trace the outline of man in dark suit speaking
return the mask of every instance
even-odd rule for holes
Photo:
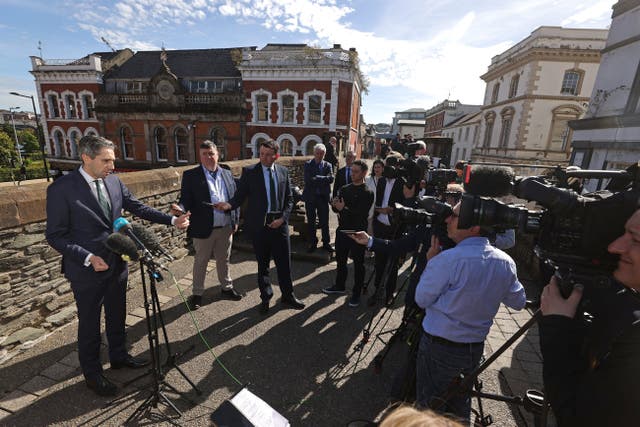
[[[62,271],[71,284],[78,311],[78,349],[80,365],[88,387],[100,395],[115,395],[118,388],[102,375],[102,367],[99,356],[101,339],[100,330],[101,309],[104,305],[106,329],[111,367],[117,369],[125,367],[140,368],[147,364],[146,360],[133,357],[127,353],[125,328],[126,304],[127,264],[117,255],[106,248],[104,242],[113,231],[112,222],[121,216],[123,209],[149,221],[168,225],[172,224],[181,229],[188,227],[190,213],[174,217],[147,206],[135,198],[117,176],[109,174],[114,170],[114,144],[105,138],[85,135],[78,144],[83,166],[51,184],[47,190],[47,217],[46,238],[50,245],[62,255]]]
[[[201,306],[207,267],[208,263],[212,256],[215,258],[217,274],[222,288],[222,297],[238,301],[243,297],[234,289],[231,277],[229,273],[229,262],[233,238],[238,225],[238,210],[227,212],[221,212],[213,208],[213,204],[222,201],[227,201],[235,194],[236,185],[231,172],[218,165],[219,154],[216,145],[211,141],[204,141],[200,146],[199,152],[201,165],[183,173],[179,206],[174,204],[171,209],[174,214],[187,211],[191,213],[190,224],[186,234],[192,238],[195,251],[193,270],[193,288],[192,295],[188,301],[190,309],[195,310]]]
[[[269,264],[272,256],[276,266],[279,284],[282,294],[281,302],[296,309],[303,309],[306,305],[294,296],[290,267],[290,246],[288,220],[293,207],[293,201],[288,169],[275,164],[279,146],[273,141],[265,141],[260,144],[259,152],[260,162],[244,168],[236,193],[228,202],[219,202],[214,206],[218,209],[225,211],[238,208],[248,197],[248,205],[244,217],[244,228],[250,234],[258,265],[258,275],[257,279],[261,297],[260,312],[265,315],[269,310],[269,302],[273,295],[269,274]]]

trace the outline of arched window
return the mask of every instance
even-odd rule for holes
[[[72,130],[69,135],[69,146],[70,150],[68,152],[68,157],[75,158],[79,157],[78,156],[78,144],[81,137],[80,131],[76,130]]]
[[[483,148],[490,148],[494,124],[495,120],[495,113],[491,112],[485,115],[485,131],[483,143]]]
[[[122,126],[120,129],[120,144],[122,152],[123,158],[129,160],[134,159],[134,145],[133,136],[131,130],[128,126]]]
[[[54,151],[54,156],[59,157],[61,156],[62,152],[62,147],[64,146],[64,142],[65,140],[64,135],[62,131],[58,129],[54,131],[53,135]]]
[[[311,95],[308,99],[308,123],[320,123],[322,114],[321,113],[321,97],[318,95]]]
[[[281,99],[282,105],[281,104],[282,112],[281,116],[282,120],[282,123],[294,123],[295,119],[295,110],[294,95],[283,95]]]
[[[291,156],[293,153],[293,145],[291,140],[287,138],[285,138],[280,141],[280,154],[284,156]]]
[[[216,146],[218,150],[219,158],[220,161],[225,160],[227,156],[226,130],[221,127],[216,127],[211,130],[210,135],[210,139]]]
[[[500,133],[499,146],[501,148],[507,148],[508,146],[511,130],[512,122],[514,111],[512,108],[507,108],[501,112],[502,122],[501,135]]]
[[[161,161],[167,161],[168,157],[167,134],[165,129],[161,127],[156,127],[153,134],[154,136],[154,140],[156,151],[156,160]]]
[[[176,158],[176,162],[188,162],[188,135],[186,129],[182,127],[177,127],[174,132],[174,138]]]

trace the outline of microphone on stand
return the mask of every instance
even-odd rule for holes
[[[142,251],[145,256],[152,255],[151,253],[144,244],[138,237],[134,232],[131,223],[123,217],[119,217],[114,221],[113,225],[114,231],[124,234],[130,238],[134,242],[138,249]]]
[[[159,240],[156,235],[147,228],[140,224],[134,224],[131,223],[132,231],[149,250],[154,254],[159,254],[165,256],[169,261],[173,261],[174,259],[161,245]]]
[[[124,261],[137,261],[139,258],[138,250],[135,243],[131,239],[125,235],[116,233],[111,233],[108,237],[104,243],[107,248],[113,252],[121,256]]]

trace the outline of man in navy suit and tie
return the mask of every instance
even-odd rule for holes
[[[333,248],[330,244],[329,221],[329,209],[330,185],[334,180],[331,164],[324,160],[326,149],[325,145],[320,143],[314,146],[314,158],[304,163],[304,188],[303,197],[307,219],[310,242],[308,252],[314,252],[318,242],[316,234],[316,213],[321,228],[323,247],[327,251],[332,252]]]
[[[190,224],[186,235],[192,238],[195,251],[193,270],[193,291],[188,303],[191,310],[195,310],[201,306],[207,267],[208,263],[212,256],[215,258],[218,277],[222,287],[222,297],[238,301],[243,297],[234,289],[231,277],[229,273],[229,265],[233,236],[238,226],[238,210],[222,212],[213,208],[213,204],[223,201],[228,201],[236,193],[236,185],[231,172],[218,165],[219,154],[216,145],[211,141],[204,141],[200,146],[199,150],[201,165],[195,168],[185,171],[182,178],[181,192],[179,205],[171,206],[174,214],[187,211],[191,213]]]
[[[338,193],[341,188],[346,185],[352,183],[351,172],[351,167],[356,157],[354,151],[349,151],[346,153],[345,160],[346,166],[342,168],[338,169],[335,177],[335,181],[332,194],[333,198],[339,197]]]
[[[225,211],[238,208],[248,197],[248,207],[244,216],[244,228],[250,234],[258,265],[258,284],[262,301],[259,308],[262,314],[267,314],[269,310],[269,302],[273,295],[269,274],[269,261],[273,258],[277,269],[278,281],[282,294],[281,303],[297,309],[302,309],[306,306],[294,294],[290,266],[290,246],[288,220],[293,207],[293,201],[288,169],[275,164],[279,147],[273,140],[261,142],[259,150],[260,162],[244,168],[236,193],[228,202],[219,202],[214,206],[218,209]]]
[[[151,222],[175,226],[180,229],[188,228],[190,213],[175,217],[161,212],[145,205],[134,197],[116,175],[112,175],[115,159],[114,144],[105,138],[94,136],[84,136],[78,144],[83,166],[52,183],[47,190],[47,217],[46,238],[50,245],[62,255],[62,271],[71,284],[78,312],[78,349],[80,365],[88,387],[100,395],[116,395],[117,387],[103,375],[99,354],[101,341],[100,328],[101,309],[104,305],[110,364],[113,369],[143,367],[148,364],[146,360],[129,355],[126,348],[125,318],[126,314],[126,287],[128,275],[127,264],[116,254],[107,249],[104,243],[113,230],[112,224],[122,213],[123,209]]]

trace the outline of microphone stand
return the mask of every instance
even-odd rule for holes
[[[146,387],[151,389],[149,395],[127,419],[124,424],[138,418],[143,412],[152,407],[157,408],[159,402],[168,406],[176,413],[178,418],[182,416],[182,413],[165,393],[166,388],[181,396],[183,394],[166,381],[165,375],[171,368],[175,368],[196,392],[198,396],[202,394],[201,390],[191,381],[185,373],[175,362],[178,358],[195,348],[194,344],[182,353],[172,353],[156,287],[156,283],[163,280],[160,270],[162,266],[153,260],[150,252],[144,248],[143,255],[139,260],[142,280],[145,314],[151,361],[151,366],[148,371],[124,383],[125,387],[149,375],[152,377],[152,382]],[[167,355],[165,363],[161,363],[161,347],[159,329],[162,333]],[[147,282],[145,278],[145,265],[148,278],[149,292],[147,292]],[[111,402],[110,405],[127,397],[126,395]],[[171,422],[170,418],[163,413],[165,420]]]

